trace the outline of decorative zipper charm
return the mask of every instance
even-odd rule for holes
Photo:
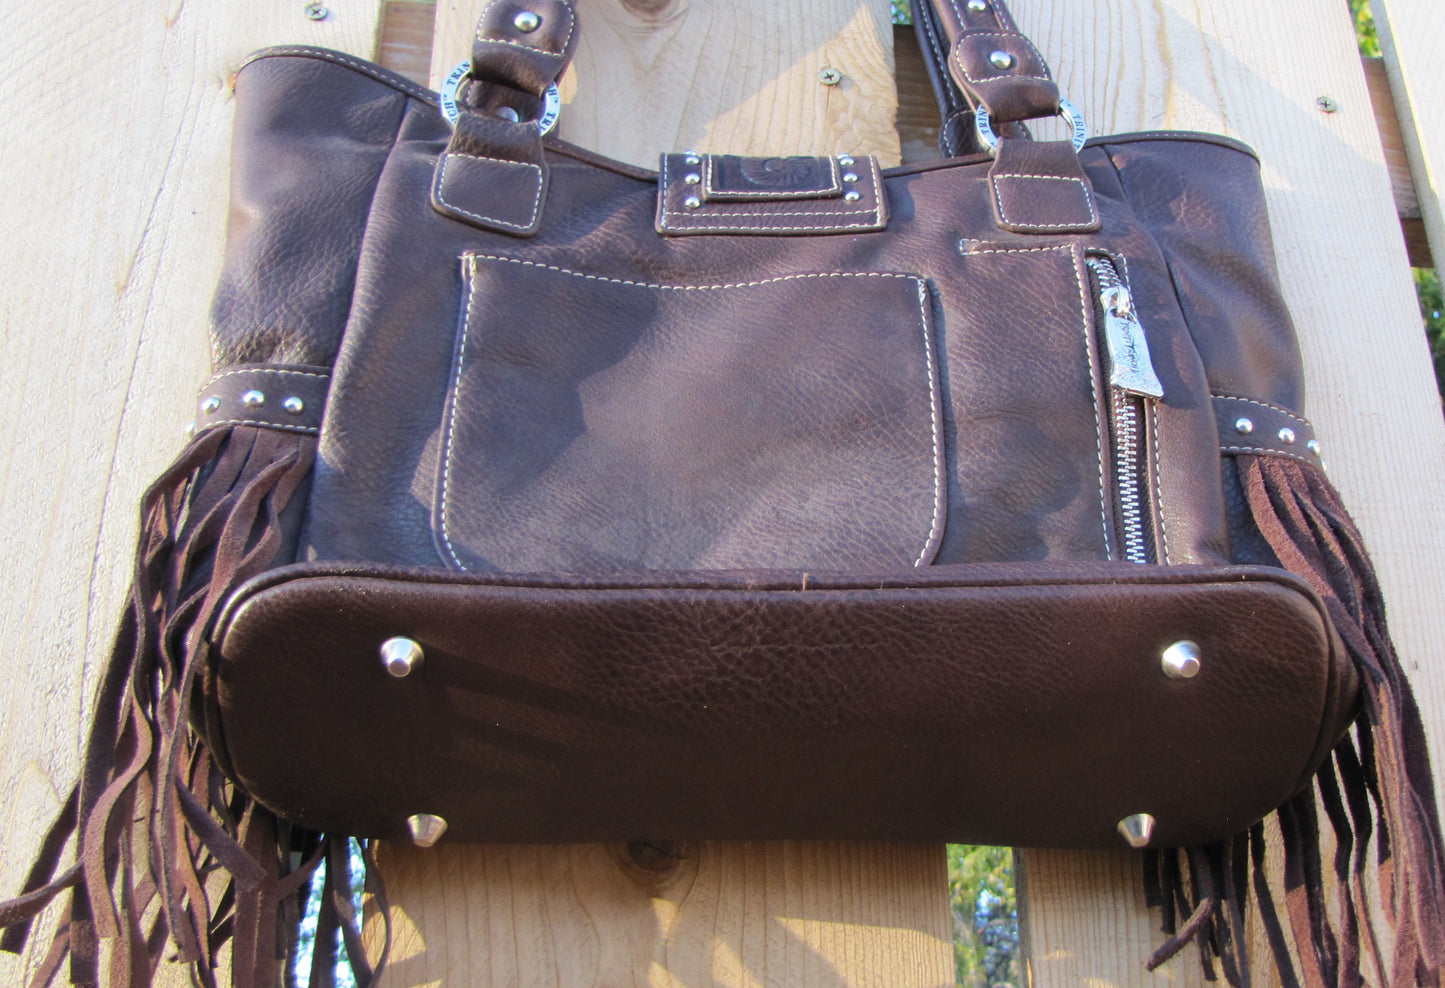
[[[1110,385],[1132,394],[1157,398],[1163,398],[1163,388],[1154,371],[1143,329],[1134,311],[1132,296],[1120,278],[1114,264],[1106,258],[1090,257],[1086,261],[1098,280],[1101,306],[1104,314],[1104,337],[1110,360]]]

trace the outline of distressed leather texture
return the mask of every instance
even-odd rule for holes
[[[610,161],[536,131],[535,96],[563,70],[576,38],[569,4],[545,11],[534,51],[516,37],[514,4],[487,8],[457,128],[442,120],[433,95],[375,66],[319,49],[268,49],[239,70],[231,243],[214,313],[219,371],[299,363],[331,373],[296,562],[239,589],[215,631],[214,744],[247,789],[284,816],[323,829],[396,838],[412,812],[440,813],[464,839],[544,841],[655,837],[899,837],[1063,846],[1114,846],[1120,816],[1153,812],[1162,843],[1204,842],[1241,831],[1300,787],[1355,711],[1356,679],[1314,594],[1279,568],[1245,518],[1223,419],[1242,401],[1303,423],[1300,358],[1275,277],[1256,159],[1243,145],[1210,135],[1148,133],[1095,139],[1082,149],[1029,142],[1020,121],[1059,110],[1046,67],[1001,10],[980,21],[953,3],[930,8],[931,69],[953,68],[960,88],[940,95],[957,120],[985,102],[999,121],[1000,151],[883,171],[866,156],[759,160],[668,153],[656,172]],[[1164,397],[1139,399],[1111,388],[1099,262],[1126,284]],[[394,634],[416,638],[429,659],[405,681],[386,676],[376,650]],[[1160,649],[1185,638],[1203,646],[1205,672],[1186,682],[1160,672]],[[970,796],[1000,772],[1031,783],[977,805]],[[319,707],[345,710],[355,732],[309,715]],[[986,67],[993,49],[1017,55],[1009,71]],[[1140,531],[1130,533],[1130,496],[1141,504]],[[1204,750],[1211,772],[1183,773]],[[1138,425],[1126,443],[1120,405]]]

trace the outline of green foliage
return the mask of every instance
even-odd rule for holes
[[[1358,46],[1361,54],[1370,57],[1379,57],[1381,52],[1369,2],[1369,0],[1349,0],[1356,30]]]
[[[1019,947],[1018,909],[1011,848],[994,846],[949,844],[947,854],[953,922],[956,980],[959,988],[1012,988],[1023,984]]]
[[[907,0],[891,0],[892,8],[892,23],[900,25],[912,25],[911,14]]]

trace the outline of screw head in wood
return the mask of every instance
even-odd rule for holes
[[[1178,679],[1191,679],[1200,672],[1202,654],[1198,645],[1194,641],[1182,640],[1169,645],[1161,654],[1161,667],[1168,677]]]
[[[1316,99],[1316,104],[1321,111],[1325,113],[1336,113],[1339,109],[1339,102],[1332,97],[1328,96],[1322,96]]]
[[[1128,816],[1120,820],[1117,825],[1117,830],[1131,848],[1139,849],[1148,846],[1155,828],[1156,821],[1152,815],[1145,813],[1140,813]]]
[[[406,822],[414,844],[419,847],[426,848],[434,846],[444,834],[447,829],[448,825],[444,818],[432,814],[420,813],[408,817]]]
[[[818,73],[818,78],[821,83],[826,86],[838,86],[844,77],[840,71],[830,67],[826,67]]]
[[[324,3],[314,2],[307,5],[304,9],[305,16],[314,21],[320,21],[326,19],[329,15],[329,9]]]
[[[420,668],[426,656],[419,643],[410,638],[399,636],[385,640],[380,647],[380,654],[384,667],[389,674],[396,678],[403,678]]]

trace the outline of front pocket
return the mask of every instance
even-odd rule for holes
[[[543,572],[709,569],[850,569],[925,565],[932,560],[942,534],[945,508],[940,399],[928,284],[919,276],[880,272],[807,272],[737,284],[682,284],[621,280],[503,256],[470,255],[462,259],[467,301],[458,332],[432,525],[443,557],[456,568]]]

